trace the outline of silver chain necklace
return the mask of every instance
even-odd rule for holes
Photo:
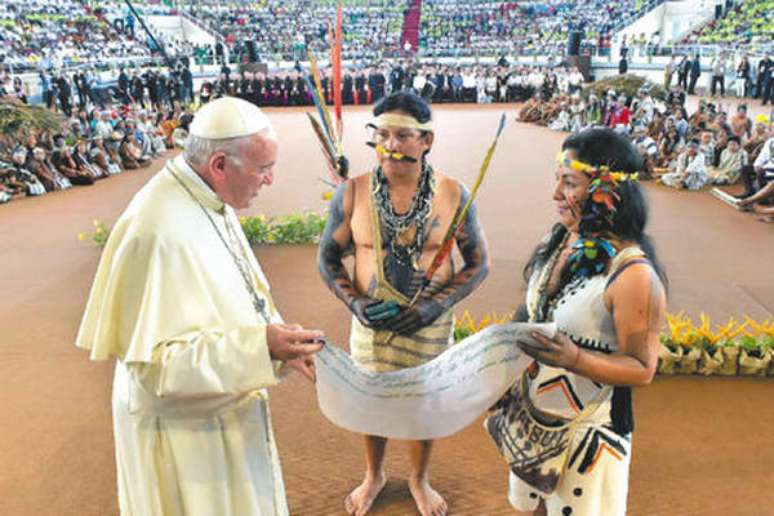
[[[238,256],[228,243],[212,217],[208,211],[190,189],[174,172],[170,167],[171,174],[198,205],[207,218],[225,247],[228,251],[242,278],[246,289],[253,302],[253,305],[256,311],[263,319],[265,323],[269,324],[269,318],[266,312],[266,301],[260,297],[256,290],[249,273],[249,263],[244,255],[244,250],[239,246],[242,257]],[[230,234],[231,238],[239,242],[235,238],[234,231],[229,222],[228,217],[224,216],[224,222],[227,230]]]

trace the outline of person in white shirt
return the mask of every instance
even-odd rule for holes
[[[95,134],[105,140],[109,139],[113,131],[113,127],[109,119],[109,112],[105,111],[100,113],[100,117],[95,126]]]
[[[699,142],[695,139],[690,141],[678,158],[675,171],[661,176],[661,181],[666,185],[671,187],[680,189],[699,190],[707,183],[708,176],[706,166],[705,157],[699,149]]]

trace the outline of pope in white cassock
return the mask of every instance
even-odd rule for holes
[[[284,515],[288,513],[280,465],[272,433],[266,388],[277,383],[283,361],[314,380],[313,354],[321,348],[322,333],[284,324],[272,301],[269,285],[242,231],[234,210],[247,207],[262,188],[272,184],[278,142],[268,119],[255,105],[228,96],[206,105],[195,115],[184,154],[170,160],[135,196],[116,223],[102,255],[75,345],[90,350],[93,361],[117,357],[112,398],[119,502],[122,515],[152,516],[159,515]]]

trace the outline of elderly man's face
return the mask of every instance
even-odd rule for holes
[[[249,143],[244,145],[241,156],[224,157],[216,167],[218,173],[214,174],[214,188],[216,192],[225,203],[236,209],[243,209],[248,207],[263,187],[270,186],[273,182],[274,169],[278,154],[278,145],[275,138],[259,135],[249,137]]]

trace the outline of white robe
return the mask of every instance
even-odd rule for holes
[[[245,251],[256,288],[265,301],[270,322],[282,322],[270,297],[269,286],[231,208],[224,206],[213,191],[178,156],[140,190],[115,225],[102,256],[76,343],[78,347],[89,349],[94,360],[117,356],[113,393],[113,410],[120,513],[140,516],[199,515],[284,515],[288,513],[281,472],[270,424],[266,387],[277,383],[277,369],[270,358],[266,342],[266,323],[256,312],[234,261],[202,210],[170,172],[171,167],[202,203],[226,237],[225,218],[236,228],[238,242],[231,242]]]

